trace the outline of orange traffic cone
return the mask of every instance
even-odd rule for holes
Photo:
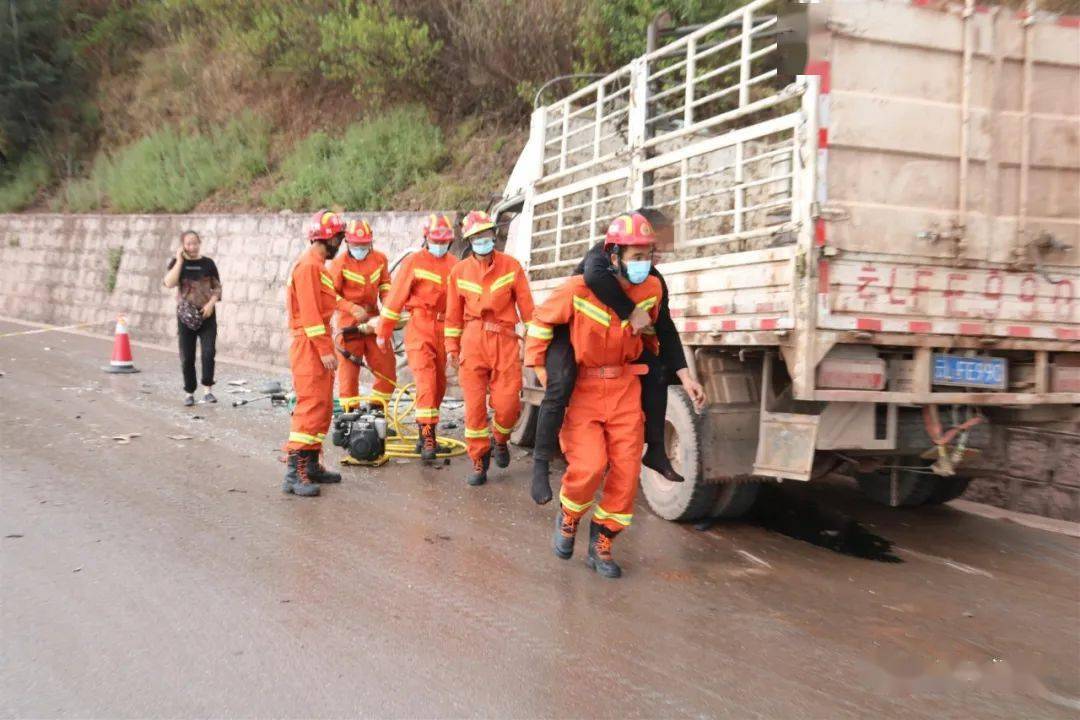
[[[113,350],[110,365],[103,369],[109,373],[136,373],[140,371],[134,367],[129,336],[126,326],[126,319],[122,316],[118,316],[115,330]]]

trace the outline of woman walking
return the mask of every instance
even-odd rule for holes
[[[201,241],[198,234],[190,229],[181,234],[179,247],[174,258],[170,260],[163,283],[166,288],[177,288],[178,341],[182,365],[185,397],[184,406],[191,406],[195,404],[194,394],[198,384],[195,363],[196,340],[201,346],[201,383],[205,387],[204,402],[213,403],[218,402],[213,394],[217,327],[215,307],[221,298],[221,283],[216,265],[210,258],[201,256]]]

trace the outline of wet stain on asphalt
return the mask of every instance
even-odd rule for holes
[[[853,517],[833,507],[826,507],[811,497],[799,487],[768,484],[763,486],[753,508],[746,521],[770,531],[848,556],[887,563],[903,563],[902,559],[894,553],[894,542],[873,532]],[[695,526],[699,530],[708,531],[723,520],[710,519]]]

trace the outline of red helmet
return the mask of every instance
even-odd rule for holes
[[[306,229],[307,237],[310,242],[322,240],[331,240],[337,235],[345,232],[345,223],[341,216],[337,213],[323,209],[316,212],[309,221]]]
[[[440,244],[452,242],[454,236],[453,228],[449,219],[444,215],[431,214],[423,229],[423,235],[426,240]]]
[[[358,245],[371,244],[373,241],[373,232],[368,222],[362,219],[350,221],[346,224],[345,233],[345,242],[351,245]]]
[[[626,213],[615,218],[608,228],[605,239],[605,247],[616,246],[646,246],[654,244],[656,240],[655,230],[649,221],[639,213]]]
[[[469,212],[462,224],[462,235],[463,239],[467,239],[481,232],[495,227],[495,222],[487,212],[476,210]]]

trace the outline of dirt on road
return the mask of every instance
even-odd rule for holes
[[[263,405],[229,408],[228,379],[263,380],[250,369],[220,366],[219,404],[182,408],[177,356],[135,347],[136,375],[105,375],[110,341],[56,332],[0,337],[0,658],[0,715],[7,717],[449,717],[1076,718],[1080,704],[1080,539],[941,507],[902,512],[869,505],[847,485],[772,488],[751,521],[698,527],[662,522],[640,501],[633,526],[615,545],[625,578],[606,581],[585,568],[582,537],[572,561],[557,560],[549,546],[554,509],[531,504],[523,450],[483,488],[466,487],[464,459],[440,469],[394,462],[379,469],[345,468],[345,481],[312,500],[281,495],[280,446],[287,432],[287,410]],[[23,328],[0,322],[0,334]]]

